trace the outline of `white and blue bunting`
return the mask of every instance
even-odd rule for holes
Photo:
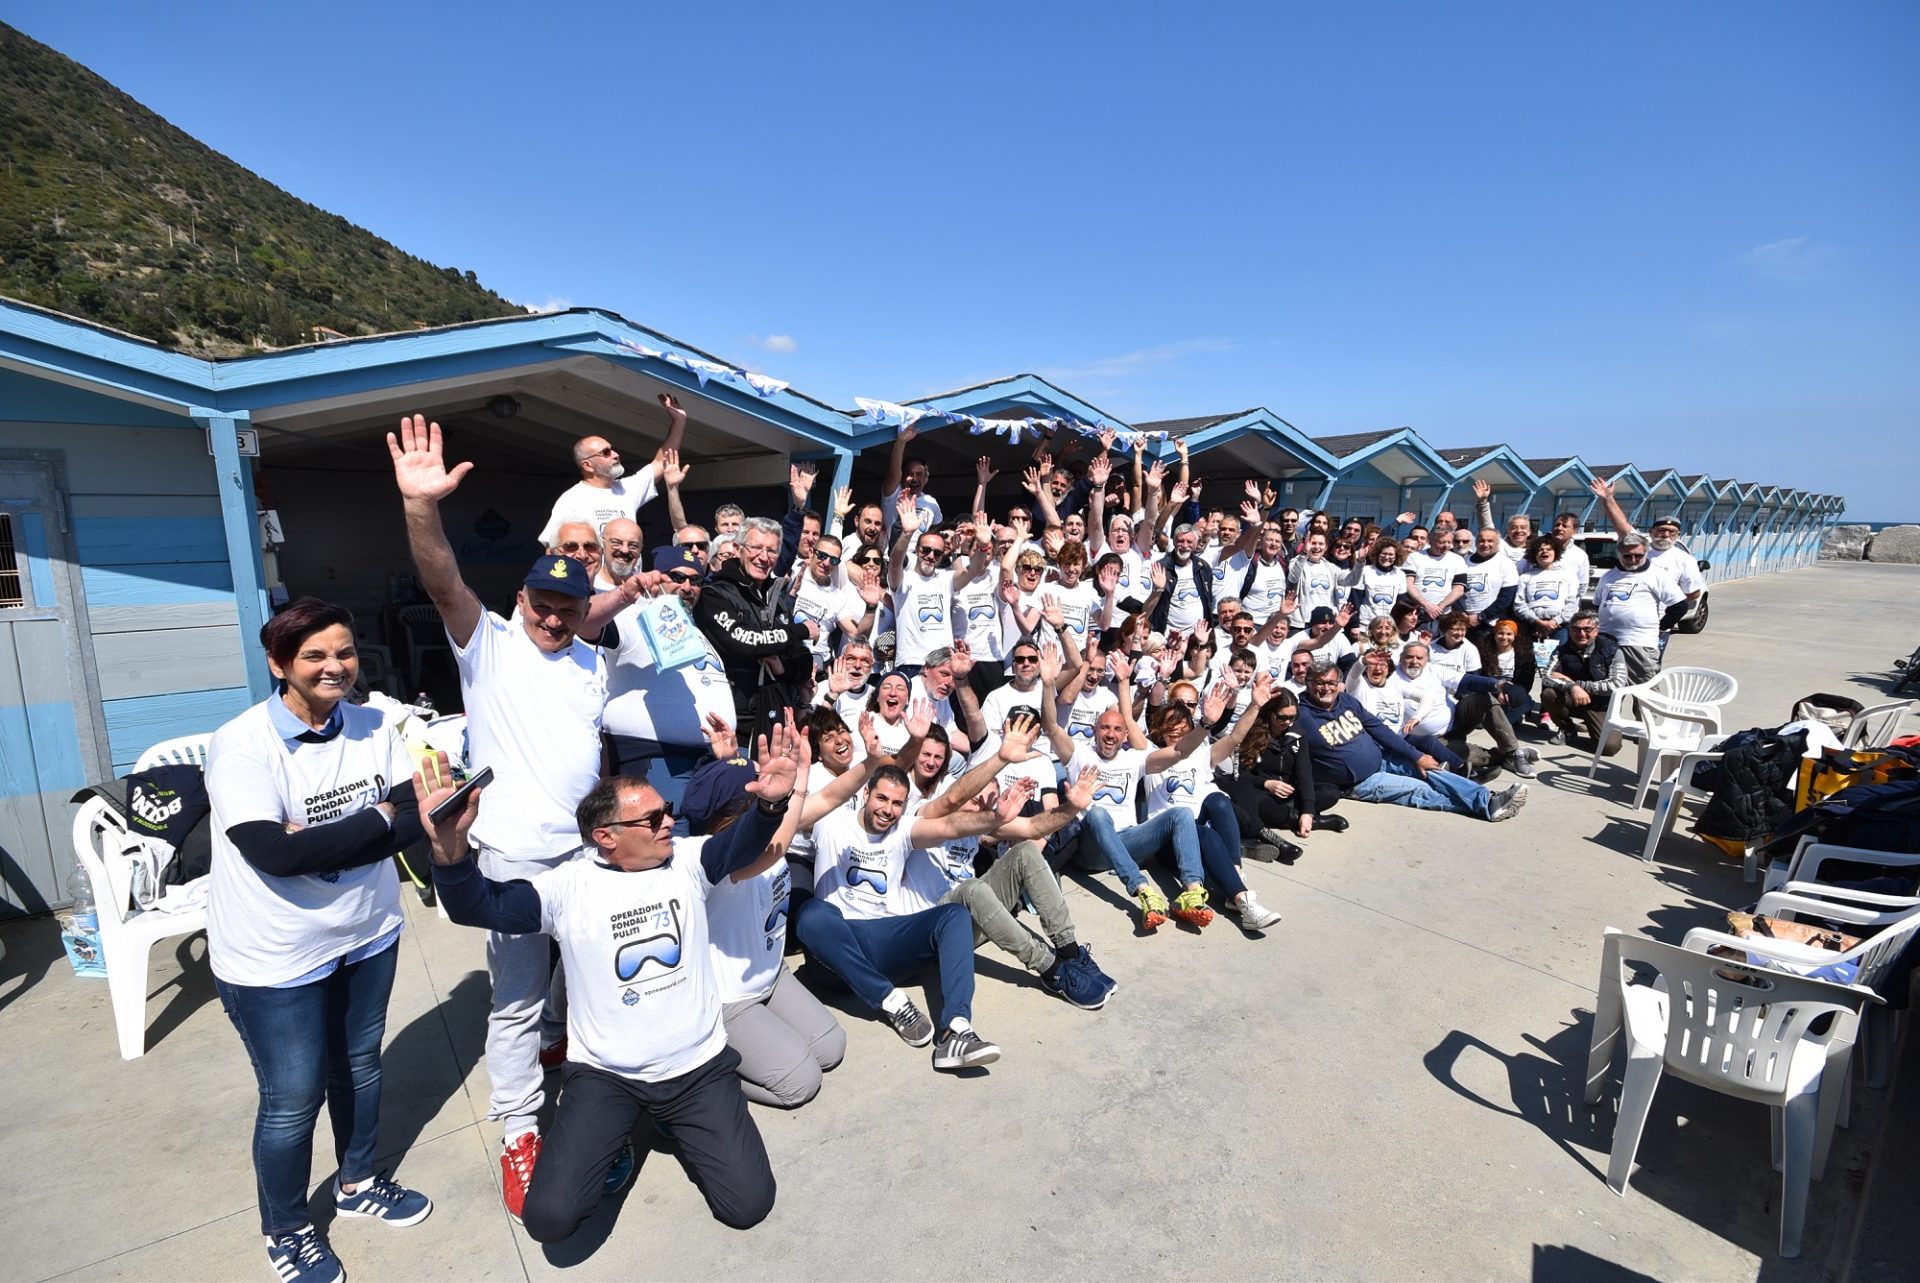
[[[926,420],[947,424],[964,423],[971,435],[995,435],[1017,447],[1029,434],[1036,440],[1051,430],[1065,429],[1096,440],[1106,431],[1113,431],[1116,445],[1129,450],[1135,440],[1164,441],[1170,436],[1164,431],[1144,432],[1102,422],[1091,425],[1073,419],[1038,416],[1015,419],[984,418],[961,412],[927,409],[856,396],[855,401],[863,412],[854,422],[867,426],[909,427]]]
[[[788,382],[668,350],[658,350],[636,342],[622,339],[617,341],[619,345],[641,356],[661,360],[693,373],[702,388],[711,379],[718,379],[731,385],[744,388],[762,397],[771,397],[789,387]]]

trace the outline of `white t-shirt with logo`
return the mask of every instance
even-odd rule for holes
[[[721,660],[677,599],[653,598],[651,607],[684,615],[689,634],[700,639],[706,653],[691,662],[665,672],[657,668],[639,618],[643,602],[633,602],[616,616],[619,645],[612,650],[607,670],[607,697],[603,718],[605,729],[614,734],[642,738],[677,747],[699,749],[707,744],[703,732],[708,714],[719,715],[730,729],[735,726],[735,701]]]
[[[908,856],[911,850],[910,820],[906,815],[884,834],[873,835],[863,825],[860,808],[841,808],[815,824],[815,894],[835,907],[849,920],[879,919],[907,911],[903,881]]]
[[[1456,609],[1469,614],[1478,615],[1491,608],[1501,591],[1516,584],[1518,578],[1516,564],[1512,559],[1496,554],[1484,560],[1475,560],[1468,563],[1460,575],[1464,582],[1464,591],[1456,603]]]
[[[1595,595],[1600,631],[1612,637],[1622,647],[1656,647],[1659,643],[1659,622],[1666,609],[1685,597],[1676,583],[1663,572],[1649,568],[1635,573],[1614,569],[1603,574],[1596,585]]]
[[[614,481],[610,487],[593,487],[583,480],[563,491],[554,504],[549,517],[538,538],[543,549],[553,546],[560,526],[568,523],[583,522],[591,525],[596,537],[608,521],[621,518],[636,521],[638,510],[657,495],[655,472],[650,462],[636,473]]]
[[[1286,581],[1296,595],[1296,603],[1290,622],[1297,628],[1305,625],[1314,609],[1321,607],[1337,610],[1342,594],[1341,587],[1346,571],[1328,560],[1315,562],[1304,556],[1294,559]]]
[[[810,570],[802,573],[799,589],[796,593],[792,618],[795,623],[814,622],[820,627],[818,635],[807,643],[816,664],[825,664],[830,658],[832,640],[842,617],[849,616],[863,619],[867,606],[855,588],[834,576],[824,585],[818,582]]]
[[[784,858],[760,874],[737,882],[728,877],[709,889],[708,922],[711,939],[712,968],[721,1004],[766,997],[778,979],[785,947],[792,871]]]
[[[1350,688],[1350,692],[1358,703],[1396,733],[1403,731],[1407,715],[1404,690],[1395,674],[1389,674],[1387,681],[1381,686],[1375,687],[1363,677]]]
[[[1171,807],[1180,806],[1196,814],[1207,797],[1219,791],[1214,782],[1214,768],[1212,764],[1212,743],[1204,741],[1188,755],[1164,771],[1146,775],[1146,817],[1150,820]]]
[[[1175,563],[1169,570],[1166,591],[1168,599],[1167,630],[1188,632],[1202,617],[1202,605],[1197,584],[1197,576],[1211,574],[1210,570],[1195,558],[1183,565]]]
[[[1465,560],[1451,551],[1436,557],[1426,552],[1418,552],[1408,557],[1408,567],[1412,573],[1414,585],[1422,598],[1436,603],[1445,597],[1452,587],[1455,576],[1465,572]]]
[[[1408,588],[1408,572],[1402,567],[1384,569],[1372,564],[1364,564],[1351,573],[1348,582],[1350,587],[1359,589],[1359,601],[1354,618],[1361,625],[1370,624],[1376,617],[1390,617],[1393,605]]]
[[[953,611],[961,622],[968,647],[976,662],[1001,662],[1005,655],[998,574],[991,566],[987,572],[953,593]]]
[[[208,749],[206,780],[211,806],[212,865],[207,907],[208,953],[216,977],[230,984],[267,987],[293,980],[399,929],[403,921],[397,877],[391,859],[337,872],[281,877],[266,874],[247,861],[226,835],[231,826],[257,821],[314,826],[351,815],[386,799],[398,782],[412,779],[412,760],[396,731],[386,727],[377,711],[342,704],[343,728],[333,739],[318,743],[288,743],[273,725],[265,701],[246,710],[215,732]]]
[[[1042,700],[1051,697],[1042,683],[1037,683],[1030,691],[1020,692],[1010,681],[992,690],[982,702],[982,718],[989,734],[989,743],[997,742],[1003,732],[1009,711],[1018,707],[1029,707],[1038,717]],[[1045,735],[1036,740],[1035,749],[1045,750],[1048,746]],[[987,745],[982,745],[983,752]]]
[[[1699,591],[1705,586],[1698,569],[1698,561],[1694,556],[1676,544],[1664,550],[1656,550],[1648,543],[1648,568],[1665,574],[1674,581],[1684,595]]]
[[[1095,725],[1104,712],[1117,706],[1118,696],[1105,682],[1090,687],[1084,686],[1072,703],[1061,726],[1076,745],[1091,742]]]
[[[1082,771],[1092,766],[1100,775],[1093,794],[1093,808],[1105,813],[1119,832],[1140,823],[1135,795],[1149,751],[1122,746],[1112,759],[1102,759],[1092,742],[1077,746],[1067,768],[1066,779],[1075,781]]]
[[[1536,618],[1553,620],[1564,623],[1578,609],[1579,587],[1574,570],[1564,562],[1558,561],[1548,569],[1533,568],[1530,563],[1523,563],[1515,597],[1516,606],[1525,605]]]
[[[652,1083],[685,1074],[719,1055],[726,1041],[709,940],[707,900],[711,890],[698,856],[705,838],[681,838],[667,864],[643,871],[620,870],[584,853],[529,879],[541,902],[542,929],[558,942],[567,975],[569,1059],[624,1077]]]
[[[1064,621],[1064,631],[1072,632],[1076,644],[1084,650],[1088,629],[1092,620],[1096,618],[1094,612],[1098,597],[1093,585],[1084,579],[1071,588],[1057,583],[1049,585],[1046,590],[1060,604]]]
[[[1120,558],[1121,564],[1114,594],[1117,610],[1124,608],[1119,604],[1132,599],[1144,602],[1152,591],[1151,570],[1145,558],[1135,549],[1130,547],[1126,552],[1114,554]]]
[[[953,574],[948,570],[939,570],[923,577],[910,564],[902,574],[901,588],[894,592],[896,647],[896,665],[921,665],[930,651],[951,646],[954,638],[952,588]]]
[[[608,690],[605,666],[600,650],[577,639],[565,650],[552,654],[539,650],[517,618],[511,621],[484,611],[465,647],[454,646],[468,731],[470,769],[492,767],[495,772],[470,835],[482,849],[481,872],[498,879],[528,876],[524,863],[547,864],[580,846],[574,808],[600,779],[602,719]],[[496,852],[506,864],[490,863]]]
[[[1227,595],[1240,595],[1243,609],[1263,625],[1280,608],[1287,590],[1288,567],[1284,559],[1268,564],[1243,551],[1227,560],[1228,574],[1225,588]],[[1248,575],[1250,566],[1253,572],[1250,581]],[[1246,585],[1245,592],[1240,591],[1242,584]]]

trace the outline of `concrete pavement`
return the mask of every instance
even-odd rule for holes
[[[1602,1183],[1613,1117],[1578,1100],[1605,925],[1671,938],[1754,898],[1735,865],[1678,831],[1652,866],[1637,859],[1650,811],[1630,812],[1630,752],[1589,786],[1579,754],[1550,748],[1526,812],[1505,826],[1348,802],[1349,833],[1316,835],[1295,867],[1249,865],[1248,880],[1286,920],[1263,938],[1248,938],[1224,915],[1202,934],[1172,927],[1138,939],[1112,879],[1068,883],[1075,921],[1123,991],[1098,1014],[1048,998],[1010,959],[982,950],[975,1022],[1006,1057],[974,1078],[939,1076],[880,1023],[848,1013],[849,1054],[818,1100],[794,1114],[755,1108],[781,1187],[771,1219],[745,1234],[716,1225],[670,1154],[652,1153],[628,1190],[567,1244],[543,1250],[504,1216],[481,1050],[486,993],[481,937],[414,905],[389,1020],[383,1146],[400,1179],[434,1196],[434,1216],[408,1231],[347,1222],[330,1231],[351,1278],[888,1279],[961,1273],[970,1278],[1829,1279],[1843,1275],[1887,1095],[1856,1086],[1854,1116],[1814,1197],[1803,1258],[1780,1263],[1765,1112],[1671,1082],[1662,1087],[1624,1200]],[[73,978],[46,922],[8,924],[0,973],[0,1138],[8,1159],[0,1185],[0,1279],[264,1279],[248,1153],[255,1087],[239,1042],[219,1009],[198,938],[155,950],[145,1058],[120,1062],[104,983]],[[1806,570],[1717,586],[1709,631],[1675,639],[1668,660],[1729,670],[1742,684],[1726,725],[1778,724],[1799,695],[1826,689],[1874,702],[1884,675],[1920,634],[1920,569],[1829,562]],[[332,1173],[323,1121],[314,1181]]]

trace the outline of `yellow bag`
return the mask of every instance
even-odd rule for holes
[[[1794,810],[1802,811],[1857,783],[1886,783],[1900,775],[1913,771],[1911,760],[1898,754],[1876,750],[1845,751],[1829,749],[1818,759],[1803,758],[1800,764]]]

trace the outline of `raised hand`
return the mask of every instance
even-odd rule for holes
[[[897,517],[901,532],[910,538],[919,528],[921,515],[916,499],[903,490],[896,502]]]
[[[1176,481],[1169,492],[1170,503],[1176,508],[1186,503],[1190,494],[1189,483]]]
[[[1298,605],[1297,593],[1290,589],[1283,597],[1279,613],[1289,618],[1296,612]]]
[[[1418,518],[1416,513],[1412,511],[1407,511],[1397,515],[1395,519],[1397,524],[1412,524],[1416,522]]]
[[[1029,776],[1023,776],[1011,782],[1003,788],[995,806],[995,814],[1002,824],[1019,817],[1035,791],[1035,781]]]
[[[773,726],[770,734],[761,737],[755,763],[756,779],[744,786],[746,791],[764,802],[780,802],[787,798],[797,784],[799,765],[794,742],[798,737],[790,707],[783,721]]]
[[[1145,477],[1146,483],[1153,491],[1159,491],[1164,481],[1166,468],[1163,461],[1157,458],[1146,468]],[[1144,442],[1136,440],[1136,454],[1144,447]]]
[[[865,568],[861,583],[858,588],[859,594],[865,604],[877,607],[880,603],[885,591],[879,568],[874,565]]]
[[[999,759],[1010,765],[1030,760],[1038,754],[1032,749],[1042,730],[1040,721],[1030,715],[1022,713],[1008,718],[1003,730],[1002,739],[998,752]]]
[[[690,471],[691,465],[681,465],[679,450],[663,449],[661,453],[661,479],[663,484],[670,488],[676,488],[683,484]]]
[[[1482,478],[1476,478],[1471,483],[1473,492],[1477,500],[1487,500],[1491,494],[1491,485]]]
[[[1104,490],[1112,471],[1112,463],[1110,458],[1103,454],[1090,461],[1087,468],[1087,476],[1096,489]]]
[[[1262,482],[1260,494],[1263,509],[1271,509],[1277,501],[1277,490],[1271,481]]]
[[[1039,466],[1030,466],[1022,472],[1022,486],[1028,493],[1037,497],[1042,483],[1042,475]]]
[[[675,428],[683,428],[687,418],[686,412],[672,393],[664,392],[657,395],[659,402],[667,412]]]
[[[897,435],[899,440],[903,442],[911,442],[919,435],[916,425],[908,424],[901,427]]]
[[[879,738],[877,718],[871,711],[861,712],[857,720],[857,728],[866,756],[878,760],[883,756],[885,751]]]
[[[1192,644],[1197,649],[1203,647],[1208,643],[1211,635],[1211,627],[1208,621],[1202,616],[1195,624],[1192,630]]]
[[[1590,483],[1590,488],[1595,495],[1603,500],[1614,497],[1615,491],[1613,485],[1604,478],[1595,477]]]
[[[912,700],[909,706],[905,722],[910,737],[923,740],[929,732],[933,718],[933,707],[931,702],[924,698]]]
[[[477,817],[482,789],[477,788],[469,794],[462,812],[436,825],[427,812],[450,798],[456,789],[447,754],[436,751],[425,756],[413,778],[416,797],[421,800],[420,822],[432,844],[435,862],[445,864],[456,863],[466,849],[467,832]]]
[[[817,465],[810,461],[791,464],[789,470],[789,487],[796,507],[804,507],[817,476]]]
[[[1205,480],[1204,478],[1195,478],[1191,484],[1191,498],[1196,502],[1200,501]]]
[[[1079,776],[1068,785],[1064,793],[1064,800],[1078,811],[1084,811],[1091,807],[1095,790],[1099,783],[1099,772],[1097,768],[1090,766],[1083,769]]]
[[[1098,438],[1103,454],[1113,449],[1117,436],[1117,430],[1110,428],[1106,428],[1101,431]]]
[[[1183,436],[1174,438],[1174,444],[1178,457],[1184,462],[1188,460],[1190,447],[1186,438]]]
[[[977,484],[984,487],[999,473],[992,467],[990,458],[985,455],[976,457],[976,472]]]
[[[1250,479],[1244,482],[1243,489],[1248,500],[1257,503],[1262,498],[1259,483]]]
[[[1116,590],[1120,573],[1120,565],[1110,563],[1097,570],[1095,578],[1096,588],[1103,598],[1112,596]]]
[[[1206,724],[1210,725],[1216,722],[1232,707],[1238,692],[1239,683],[1229,667],[1208,690],[1203,700],[1201,710]]]
[[[854,510],[854,505],[851,485],[840,488],[835,492],[833,502],[833,512],[837,523],[843,523],[848,515]]]
[[[1109,655],[1108,666],[1120,689],[1125,692],[1132,678],[1134,666],[1131,660],[1123,653],[1116,651]]]
[[[843,656],[834,660],[828,671],[828,691],[830,696],[836,699],[852,690],[856,684]]]
[[[951,672],[956,682],[965,680],[977,662],[972,655],[967,642],[963,639],[957,639],[952,643],[950,666]]]
[[[1065,627],[1066,623],[1064,608],[1055,594],[1047,593],[1042,597],[1041,615],[1044,622],[1057,632]]]
[[[1043,683],[1050,688],[1056,683],[1061,674],[1063,662],[1061,649],[1057,644],[1050,642],[1041,647],[1038,667]]]
[[[720,761],[727,761],[738,755],[738,743],[736,731],[717,713],[708,712],[700,731],[708,742],[715,758]]]
[[[1340,607],[1336,614],[1335,619],[1336,625],[1343,631],[1351,621],[1355,613],[1354,604],[1350,601]]]
[[[1252,500],[1246,500],[1241,503],[1239,511],[1244,526],[1257,526],[1260,521],[1260,510],[1256,502]]]
[[[386,437],[394,467],[396,484],[404,499],[419,499],[438,502],[452,493],[474,466],[471,461],[463,462],[448,470],[444,462],[441,429],[437,422],[429,423],[422,414],[400,419],[398,435],[390,432]]]
[[[1167,582],[1167,569],[1164,562],[1157,561],[1152,564],[1151,579],[1152,586],[1155,591],[1164,590]]]
[[[1272,698],[1273,676],[1269,671],[1261,670],[1255,674],[1251,686],[1251,694],[1248,716],[1252,715],[1253,711],[1265,705]]]

